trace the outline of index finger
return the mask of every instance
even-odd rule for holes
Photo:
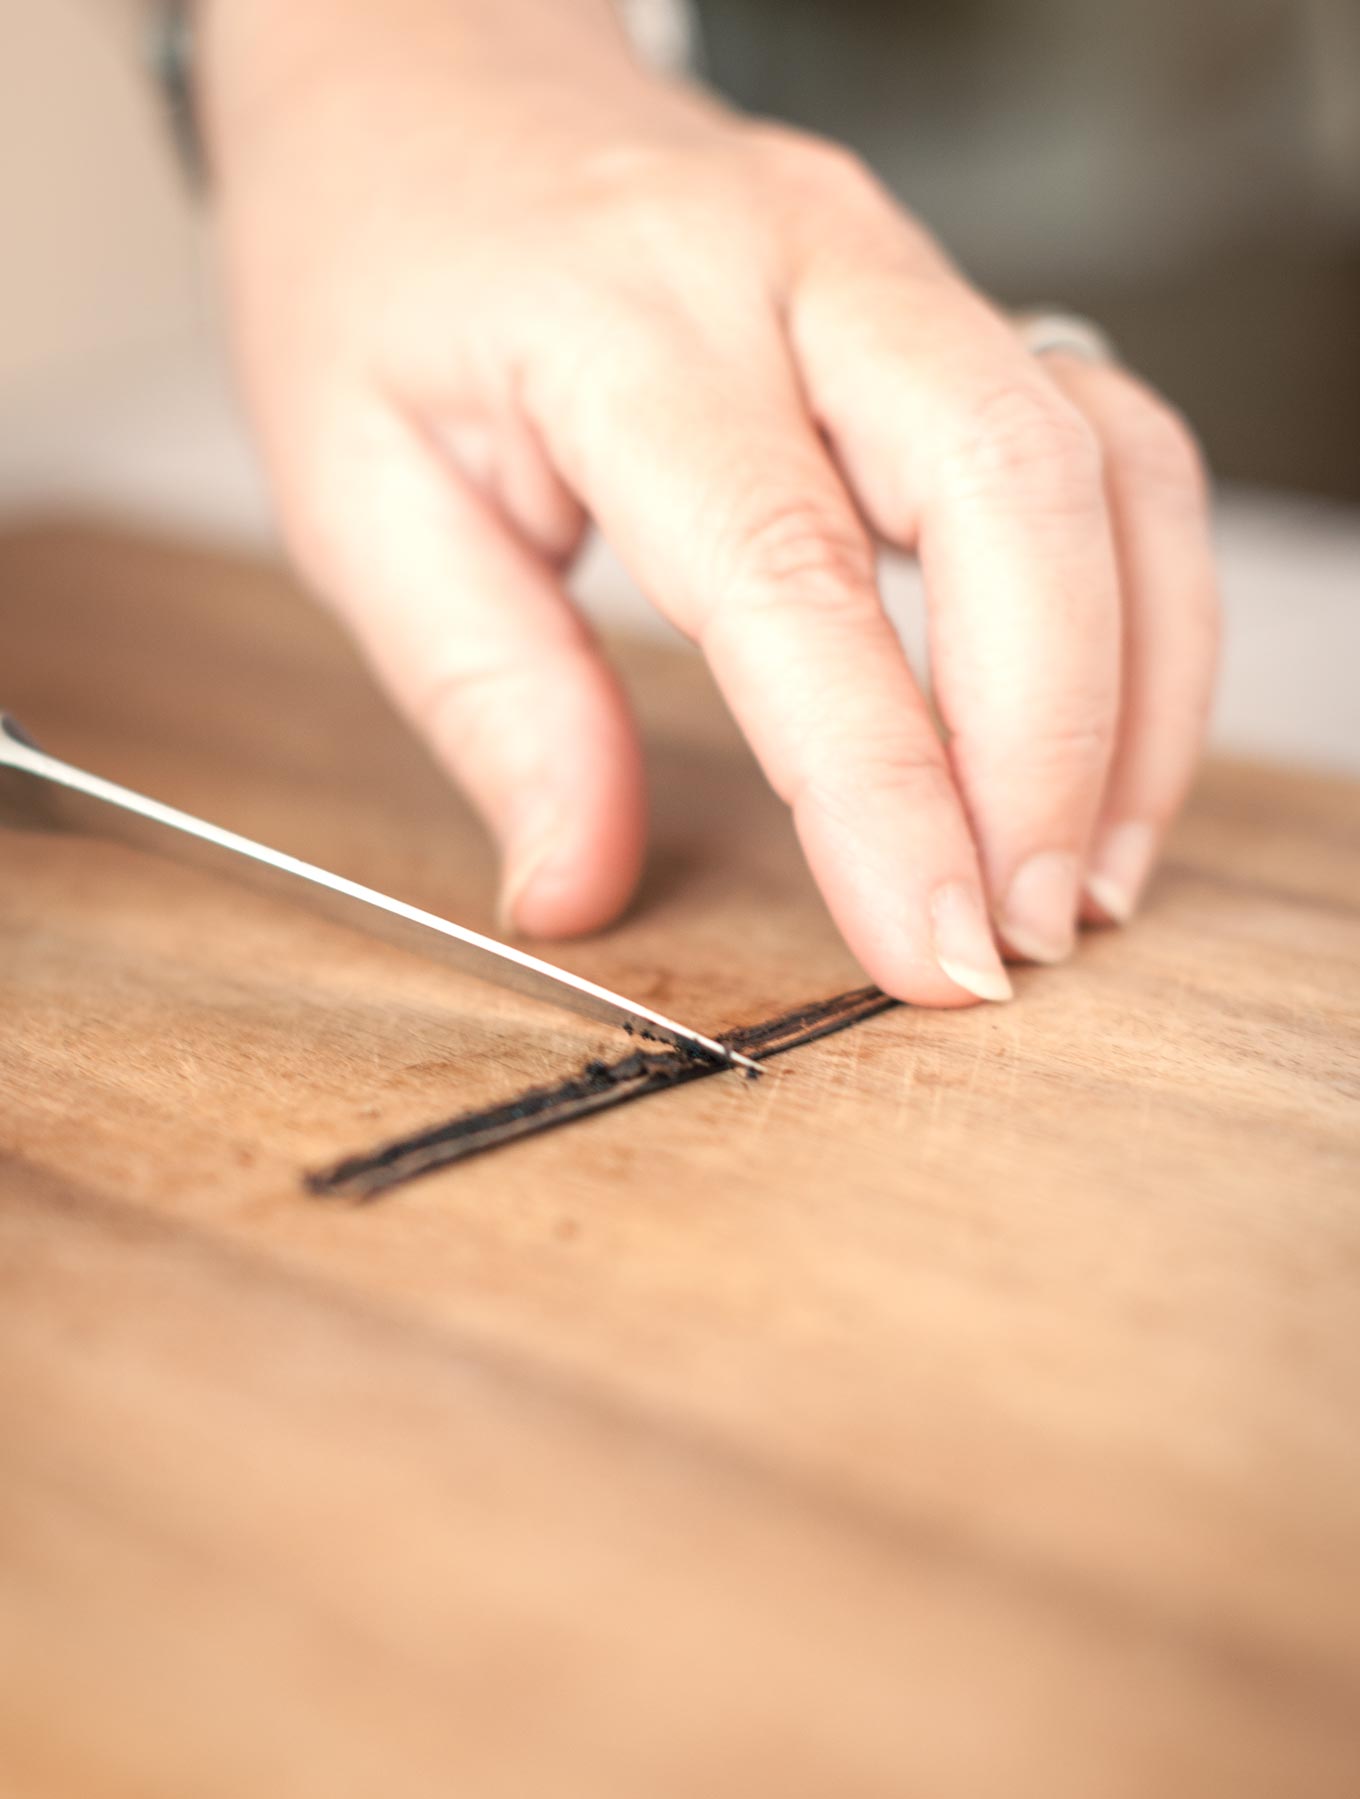
[[[815,406],[874,521],[889,540],[919,550],[927,582],[935,685],[951,735],[951,758],[972,819],[1006,942],[1033,961],[1059,961],[1072,947],[1084,861],[1104,790],[1118,710],[1120,670],[1120,595],[1098,442],[1089,425],[990,307],[947,270],[860,248],[856,259],[818,271],[801,283],[792,328]]]

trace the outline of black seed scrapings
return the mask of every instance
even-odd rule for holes
[[[429,1129],[343,1160],[304,1177],[307,1189],[316,1196],[368,1200],[415,1179],[484,1152],[623,1103],[724,1072],[731,1066],[692,1046],[683,1049],[671,1045],[657,1050],[638,1049],[614,1062],[593,1058],[576,1074],[553,1086],[530,1088],[498,1106],[467,1113]],[[898,1003],[870,986],[723,1034],[717,1040],[725,1047],[759,1062],[828,1035],[893,1008]],[[658,1042],[663,1040],[625,1024],[627,1034]],[[759,1070],[744,1070],[748,1079],[758,1078]]]

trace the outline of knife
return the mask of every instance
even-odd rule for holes
[[[479,978],[624,1029],[631,1034],[664,1041],[696,1059],[760,1072],[749,1058],[646,1007],[528,953],[122,787],[44,754],[11,716],[0,712],[0,820],[20,828],[59,828],[111,838],[242,880],[380,939]]]

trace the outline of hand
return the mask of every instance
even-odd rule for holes
[[[899,998],[945,1006],[1009,994],[991,922],[1010,955],[1053,962],[1070,952],[1077,917],[1128,917],[1196,763],[1211,689],[1217,624],[1203,474],[1191,437],[1168,408],[1122,371],[1024,350],[1012,328],[849,155],[792,132],[746,121],[638,70],[599,0],[232,0],[206,9],[207,100],[239,354],[294,557],[347,620],[400,705],[479,805],[503,846],[505,905],[519,929],[551,937],[601,926],[628,901],[643,853],[644,797],[637,738],[618,685],[561,585],[590,513],[664,614],[699,643],[770,781],[791,808],[807,858],[840,928],[871,977]],[[941,738],[880,607],[873,538],[920,553],[927,582]]]

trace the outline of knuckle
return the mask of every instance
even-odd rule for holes
[[[659,283],[626,285],[617,281],[606,285],[585,283],[571,295],[563,311],[567,327],[565,344],[557,346],[549,366],[564,365],[568,379],[611,394],[625,394],[666,367],[681,343],[682,320],[678,301]]]
[[[672,369],[694,354],[694,334],[678,303],[659,286],[626,291],[618,285],[590,288],[584,283],[568,291],[557,311],[557,329],[535,341],[522,359],[518,395],[529,417],[551,437],[576,471],[576,483],[588,488],[601,478],[600,471],[618,451],[619,434],[641,395],[649,394],[668,379]]]
[[[798,780],[790,797],[793,807],[810,806],[825,814],[849,819],[862,814],[866,796],[889,796],[905,800],[916,808],[934,810],[955,804],[955,790],[941,745],[932,748],[899,733],[876,735],[858,731],[854,735],[830,733],[820,746],[819,762]]]
[[[615,139],[571,165],[572,212],[577,229],[593,226],[624,227],[646,232],[650,219],[675,207],[688,207],[697,199],[711,198],[719,185],[720,159],[644,136]]]
[[[756,128],[753,141],[773,169],[802,188],[844,199],[875,195],[880,191],[877,179],[862,158],[851,149],[837,142],[784,126],[761,126]]]
[[[1201,504],[1206,500],[1209,485],[1206,464],[1198,442],[1185,420],[1169,405],[1149,395],[1140,395],[1126,406],[1114,435],[1114,453],[1119,470],[1129,479],[1162,495]]]
[[[951,742],[951,754],[958,765],[968,770],[973,780],[983,782],[1001,776],[1065,785],[1075,778],[1086,786],[1089,776],[1107,767],[1115,741],[1113,694],[1108,708],[1091,703],[1073,708],[1068,716],[1055,709],[1035,723],[1013,718],[974,730],[957,732]]]
[[[734,587],[746,608],[771,606],[843,612],[860,604],[874,592],[875,561],[869,540],[855,520],[823,502],[801,498],[770,506],[747,527],[735,555]]]
[[[944,464],[946,477],[958,488],[992,497],[1011,495],[1028,506],[1057,511],[1083,511],[1101,503],[1102,459],[1096,434],[1075,406],[1036,383],[1017,379],[988,389],[968,406]]]
[[[1113,718],[1083,718],[1069,721],[1052,720],[1044,724],[1035,734],[1032,753],[1037,760],[1053,764],[1088,766],[1100,764],[1108,757],[1113,743]]]
[[[768,162],[752,153],[737,134],[682,145],[650,143],[612,144],[577,166],[564,220],[557,222],[555,241],[566,264],[581,267],[583,246],[608,263],[625,256],[625,283],[629,288],[644,269],[663,285],[676,281],[683,290],[691,279],[691,245],[702,242],[708,255],[739,267],[762,242],[768,215]]]

